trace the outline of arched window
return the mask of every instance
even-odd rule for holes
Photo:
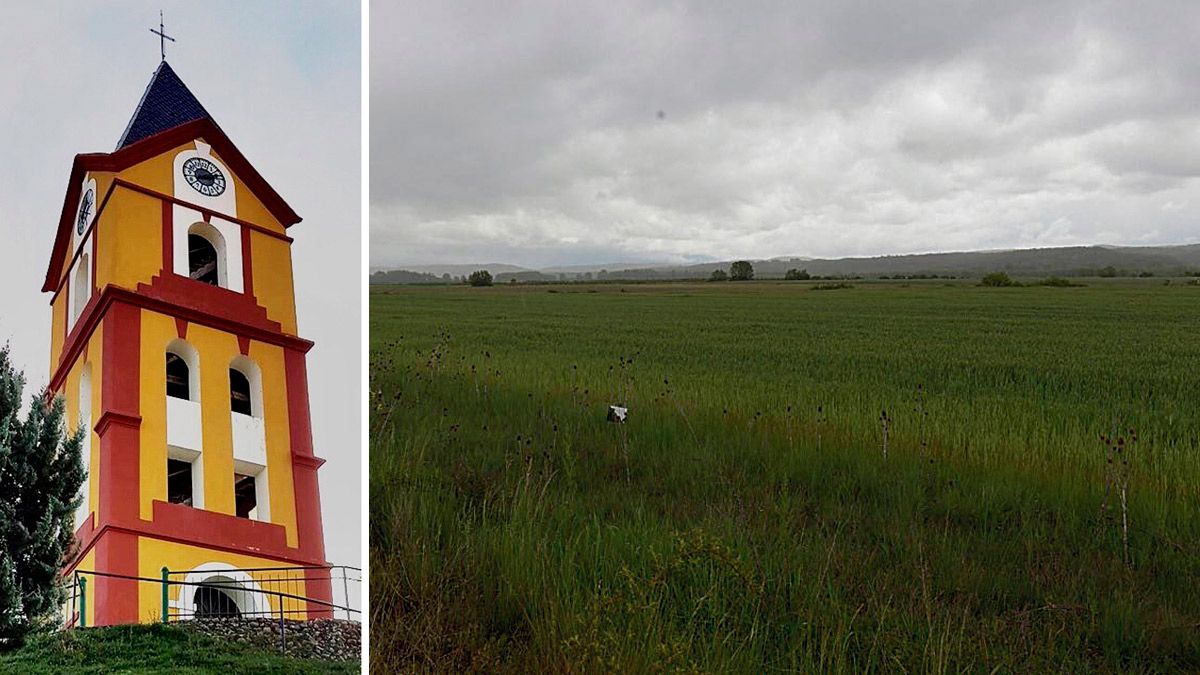
[[[197,351],[189,344],[182,340],[175,340],[168,346],[165,358],[166,382],[166,393],[168,397],[194,401],[199,401],[199,363]]]
[[[169,351],[166,355],[166,374],[167,384],[166,388],[167,396],[191,401],[190,377],[190,368],[183,357]]]
[[[81,371],[79,386],[78,417],[78,424],[82,426],[89,436],[92,431],[91,418],[91,406],[92,402],[91,385],[91,363],[85,363]],[[84,442],[87,443],[91,439],[85,437]]]
[[[257,364],[248,357],[239,355],[232,360],[229,367],[230,393],[230,406],[232,412],[254,417],[262,417],[263,413],[262,395],[261,372]]]
[[[90,274],[90,264],[88,254],[84,253],[78,259],[74,273],[74,283],[71,290],[72,296],[72,320],[78,319],[90,298],[91,293]]]
[[[190,278],[205,283],[222,287],[226,286],[225,251],[225,242],[219,231],[207,223],[200,222],[192,225],[188,231],[188,272]]]
[[[248,377],[240,371],[231,367],[229,371],[230,381],[231,411],[249,416],[253,415],[253,411],[250,382]]]
[[[92,405],[91,364],[87,363],[83,367],[80,375],[78,409],[78,425],[82,428],[83,434],[81,451],[82,461],[86,476],[80,488],[80,503],[77,509],[75,522],[76,528],[82,525],[90,511],[89,498],[89,484],[92,472],[91,465],[91,438],[93,430],[91,409]]]

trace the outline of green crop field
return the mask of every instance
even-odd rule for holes
[[[1153,280],[1089,281],[1085,288],[983,288],[967,282],[854,282],[854,287],[822,290],[803,282],[372,288],[370,317],[371,458],[370,505],[372,665],[394,670],[806,672],[1154,672],[1200,669],[1200,287]],[[605,421],[609,404],[629,407],[626,424]]]

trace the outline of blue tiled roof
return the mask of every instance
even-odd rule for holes
[[[117,150],[158,133],[193,120],[211,117],[166,61],[162,61],[152,77],[138,105],[117,146]]]

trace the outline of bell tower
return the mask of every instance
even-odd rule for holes
[[[324,461],[313,453],[305,356],[313,344],[298,335],[289,229],[301,219],[230,140],[164,59],[154,73],[114,151],[75,156],[42,292],[52,295],[51,388],[67,400],[68,420],[85,428],[84,462],[89,473],[76,519],[78,551],[67,572],[95,572],[87,581],[87,625],[145,622],[161,617],[161,589],[123,576],[158,579],[164,566],[180,581],[233,580],[249,591],[231,599],[240,611],[278,611],[277,603],[289,603],[288,618],[328,616],[327,607],[304,600],[331,601],[316,473]],[[171,613],[182,618],[199,613],[196,586],[169,586]],[[290,600],[251,593],[270,571],[272,580],[291,574]]]

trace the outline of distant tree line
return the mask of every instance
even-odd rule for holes
[[[484,287],[493,285],[493,276],[486,270],[478,270],[471,273],[468,278],[468,283],[474,287]]]
[[[530,270],[501,272],[492,276],[491,283],[528,283],[541,284],[564,283],[663,281],[681,281],[705,279],[712,282],[729,281],[744,281],[762,278],[751,261],[740,260],[733,263],[726,269],[719,268],[706,270],[698,266],[691,268],[625,269],[613,272],[603,268],[598,271],[549,273]],[[980,273],[967,269],[955,271],[925,272],[846,273],[813,274],[806,268],[789,268],[785,271],[775,265],[777,261],[763,261],[766,278],[775,278],[781,271],[784,281],[840,281],[873,278],[883,280],[924,280],[977,278]],[[1109,265],[1104,267],[1071,269],[1059,271],[1048,269],[1007,268],[1009,272],[1031,276],[1044,274],[1061,275],[1054,277],[1090,277],[1113,278],[1122,277],[1187,276],[1200,278],[1200,270],[1189,268],[1166,270],[1134,269]],[[374,272],[369,277],[370,284],[462,284],[481,285],[472,282],[469,275],[434,274],[400,269]]]
[[[753,280],[754,276],[754,270],[753,266],[749,261],[743,260],[732,262],[728,274],[724,270],[718,269],[714,270],[709,276],[708,281],[712,282],[725,281],[746,281]]]

